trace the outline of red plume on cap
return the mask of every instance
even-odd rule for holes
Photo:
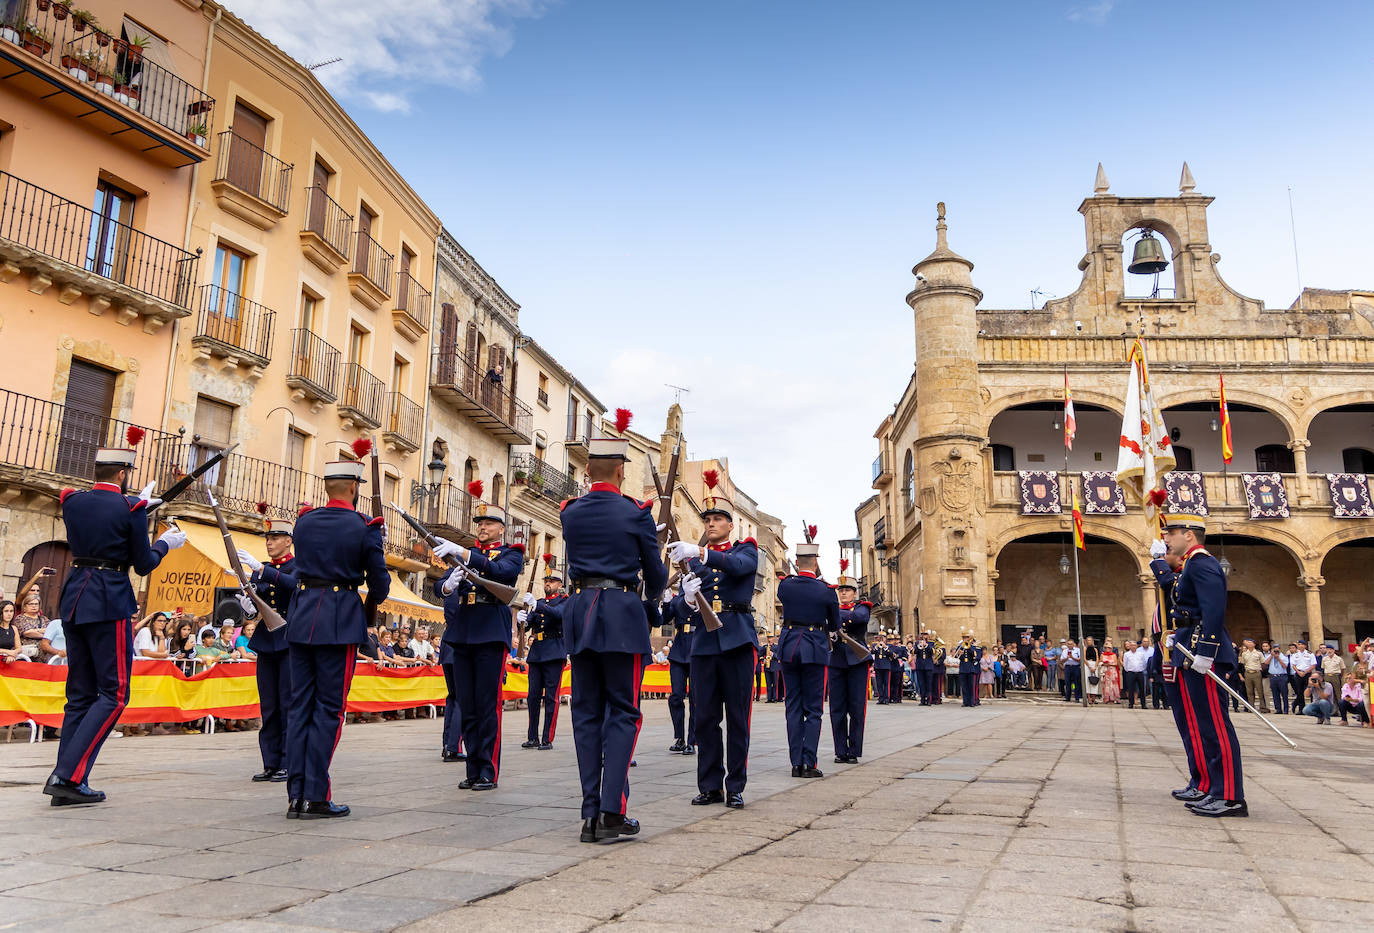
[[[483,493],[484,487],[482,480],[471,480],[467,485],[467,492],[472,496],[480,499]]]
[[[255,505],[255,509],[259,514],[266,515],[269,505],[266,501],[258,501]]]
[[[703,481],[707,489],[714,489],[717,485],[719,481],[719,474],[717,470],[713,469],[707,469],[702,472]]]
[[[307,501],[303,501],[298,504],[298,518],[313,510],[313,506]]]
[[[615,412],[615,419],[614,424],[617,432],[623,434],[629,426],[633,417],[633,413],[629,409],[623,408],[617,408]]]
[[[146,432],[143,428],[131,424],[126,431],[126,438],[127,442],[131,447],[139,444],[144,437]]]
[[[1167,500],[1167,492],[1161,488],[1157,488],[1148,493],[1148,502],[1153,506],[1158,507],[1164,505]]]
[[[840,566],[841,574],[844,574],[846,572],[849,565],[849,559],[840,559]]]
[[[360,460],[372,451],[372,442],[369,438],[363,437],[359,437],[352,442],[351,447],[352,452],[355,458]]]
[[[554,559],[554,555],[551,553],[544,553],[542,556],[543,562],[547,565],[551,565]]]
[[[806,532],[808,543],[813,542],[817,533],[817,526],[808,524]]]

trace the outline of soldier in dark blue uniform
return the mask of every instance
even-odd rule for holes
[[[927,706],[933,703],[934,684],[936,675],[935,662],[935,647],[925,631],[921,631],[912,650],[914,684],[921,706]]]
[[[734,527],[731,504],[723,495],[705,495],[702,516],[708,543],[703,547],[687,542],[673,542],[669,556],[674,563],[689,559],[692,573],[682,579],[683,594],[689,605],[695,605],[698,598],[707,600],[723,624],[715,631],[702,630],[694,634],[691,667],[691,683],[696,696],[698,755],[698,795],[691,800],[695,806],[723,802],[730,808],[742,808],[746,781],[755,667],[759,647],[751,602],[758,563],[757,543],[751,538],[732,543],[728,539]]]
[[[60,503],[74,565],[64,584],[60,609],[67,654],[66,703],[55,768],[42,789],[54,806],[96,804],[105,800],[105,793],[91,789],[86,781],[103,744],[129,700],[133,632],[131,619],[138,606],[128,575],[130,568],[142,576],[152,572],[169,551],[185,543],[185,533],[173,527],[149,545],[147,507],[160,501],[152,497],[152,482],[136,497],[126,495],[128,477],[132,473],[142,430],[130,427],[127,437],[129,448],[101,448],[95,453],[94,486],[90,491],[63,490]]]
[[[792,777],[819,778],[824,774],[816,767],[828,663],[830,659],[830,633],[839,632],[840,620],[839,603],[834,591],[818,577],[818,544],[804,543],[796,546],[797,574],[785,578],[778,583],[777,598],[782,606],[783,626],[778,648],[786,690],[785,715]]]
[[[461,734],[466,743],[466,776],[458,788],[479,791],[495,789],[499,782],[502,698],[501,685],[511,646],[512,627],[509,607],[483,587],[468,580],[463,567],[457,567],[434,584],[437,594],[443,599],[446,625],[440,644],[451,647],[454,684],[457,694],[457,709],[462,718]],[[471,550],[438,537],[434,552],[439,557],[455,556],[476,574],[499,583],[516,585],[524,565],[524,546],[502,543],[507,517],[502,507],[480,502],[475,505],[476,541]],[[470,495],[481,496],[481,485],[470,485]]]
[[[963,707],[971,707],[979,705],[979,691],[978,682],[983,649],[974,643],[972,632],[967,630],[962,633],[962,639],[955,649],[959,663],[958,676]]]
[[[1191,812],[1208,817],[1249,816],[1244,796],[1240,746],[1229,717],[1228,705],[1215,681],[1206,675],[1210,669],[1223,677],[1238,666],[1234,647],[1224,625],[1226,601],[1226,578],[1217,559],[1205,550],[1206,526],[1204,517],[1188,514],[1166,516],[1164,541],[1172,555],[1183,562],[1175,580],[1173,613],[1177,626],[1192,626],[1186,641],[1195,659],[1180,671],[1186,702],[1193,714],[1188,723],[1196,754],[1207,774],[1206,797],[1186,804]],[[1176,631],[1175,644],[1181,643]]]
[[[694,755],[696,742],[694,700],[691,693],[690,680],[691,651],[693,640],[702,625],[700,613],[687,607],[681,594],[676,594],[665,604],[662,622],[674,624],[674,631],[668,657],[670,684],[668,707],[673,727],[675,740],[668,751],[685,755]]]
[[[446,695],[443,722],[441,760],[447,763],[466,761],[467,756],[462,747],[462,717],[458,706],[452,643],[444,641],[440,638],[439,659],[446,683]]]
[[[852,648],[838,638],[832,642],[827,665],[829,706],[836,763],[857,763],[862,754],[871,658],[859,661]],[[857,600],[857,585],[853,579],[842,574],[837,581],[836,590],[841,630],[866,645],[872,603]]]
[[[1152,672],[1157,672],[1184,749],[1189,772],[1189,783],[1184,787],[1170,792],[1175,798],[1185,802],[1199,801],[1207,796],[1208,776],[1200,767],[1188,723],[1189,717],[1196,714],[1190,709],[1182,689],[1181,670],[1187,663],[1180,652],[1171,651],[1167,668],[1162,660],[1167,645],[1171,647],[1176,639],[1187,645],[1191,634],[1191,626],[1177,628],[1173,607],[1177,570],[1182,564],[1180,559],[1169,554],[1163,540],[1152,543],[1150,567],[1159,585],[1161,594],[1159,613],[1162,619],[1159,643],[1150,661]]]
[[[903,699],[905,676],[905,663],[909,656],[909,650],[893,632],[893,639],[889,647],[892,660],[892,667],[890,677],[889,698],[891,703],[901,703]]]
[[[532,641],[527,653],[529,726],[527,740],[521,748],[552,749],[559,709],[558,692],[567,658],[564,636],[564,613],[567,597],[562,591],[562,577],[550,568],[543,578],[545,596],[517,614],[517,621],[526,628]],[[544,729],[539,730],[541,704],[544,712]]]
[[[890,676],[892,661],[891,650],[886,641],[886,633],[880,630],[875,636],[872,648],[872,673],[874,694],[877,705],[889,705],[889,698]]]
[[[291,695],[288,626],[271,631],[260,622],[250,638],[248,647],[256,656],[256,679],[260,701],[261,726],[258,739],[264,771],[253,776],[253,782],[283,782],[287,780],[286,737]],[[240,561],[252,571],[250,579],[261,598],[284,618],[288,617],[290,602],[298,584],[294,574],[293,536],[295,523],[287,520],[264,519],[269,565],[265,566],[245,550],[238,550]],[[248,616],[255,615],[257,608],[245,595],[238,598]],[[265,511],[266,503],[260,503],[260,511]]]
[[[781,684],[779,674],[781,661],[777,655],[777,640],[775,635],[768,635],[767,643],[763,648],[763,656],[766,690],[766,703],[778,702]]]
[[[930,686],[930,692],[931,702],[936,705],[942,705],[946,687],[946,668],[945,664],[947,652],[945,644],[934,631],[927,630],[926,635],[933,648],[933,658],[934,672]]]
[[[366,583],[368,606],[379,606],[389,594],[390,578],[385,562],[383,517],[368,518],[355,511],[364,465],[361,459],[326,463],[324,478],[327,505],[304,512],[296,521],[293,540],[298,552],[292,572],[296,585],[289,608],[287,631],[291,690],[291,713],[287,718],[288,818],[310,819],[348,816],[349,807],[333,803],[329,767],[346,719],[346,702],[360,645],[367,637],[367,610],[357,590]],[[266,582],[280,583],[283,576],[270,566],[261,568]]]
[[[628,439],[600,438],[590,440],[588,473],[593,482],[588,494],[563,503],[562,528],[573,591],[565,612],[565,628],[572,654],[572,694],[570,710],[583,798],[581,842],[595,842],[640,832],[638,821],[626,816],[629,793],[629,773],[642,720],[640,697],[644,668],[651,650],[649,629],[658,623],[658,601],[668,577],[662,562],[651,505],[622,494]]]

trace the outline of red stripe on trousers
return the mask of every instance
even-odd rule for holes
[[[330,764],[337,749],[346,719],[347,711],[347,698],[350,690],[356,664],[357,651],[355,646],[353,651],[347,656],[345,666],[343,692],[338,728],[330,752]],[[326,800],[332,800],[332,776],[327,783]]]
[[[493,784],[499,780],[500,754],[501,747],[503,700],[499,682],[496,697],[497,729],[492,755],[493,775]],[[509,647],[503,651],[501,669],[503,673],[509,654]]]
[[[1221,753],[1223,773],[1223,790],[1226,801],[1235,800],[1235,785],[1233,763],[1229,738],[1229,730],[1225,728],[1226,724],[1219,704],[1217,690],[1214,682],[1209,678],[1204,681],[1213,723]]]
[[[129,700],[129,667],[131,663],[131,652],[127,642],[126,628],[131,620],[126,619],[116,622],[116,685],[115,708],[107,718],[100,731],[94,735],[90,744],[80,760],[70,780],[79,783],[83,782],[95,750],[117,722],[119,716]]]
[[[558,686],[555,687],[553,706],[551,716],[549,735],[549,740],[552,744],[555,735],[559,712],[560,702],[561,679],[564,668],[561,666],[557,681]]]
[[[636,724],[635,736],[631,746],[629,760],[622,789],[622,797],[620,803],[619,814],[623,815],[627,809],[628,801],[629,777],[629,762],[633,762],[635,749],[642,726],[643,717],[641,713]],[[639,710],[643,670],[642,672],[643,657],[635,654],[634,661],[634,705],[637,711]]]
[[[1180,676],[1179,682],[1180,688],[1180,696],[1184,706],[1185,717],[1188,727],[1189,739],[1193,747],[1195,761],[1199,775],[1198,790],[1207,793],[1210,789],[1210,774],[1207,768],[1195,712],[1192,705],[1186,680]]]

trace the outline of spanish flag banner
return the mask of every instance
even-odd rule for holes
[[[1086,544],[1082,521],[1082,514],[1077,485],[1070,480],[1072,491],[1072,517],[1074,540],[1075,547],[1086,552]]]
[[[1232,462],[1234,452],[1233,448],[1231,423],[1224,385],[1224,375],[1219,374],[1220,386],[1220,416],[1222,451],[1224,463],[1228,464]]]

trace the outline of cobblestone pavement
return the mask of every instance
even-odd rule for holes
[[[633,931],[722,929],[841,930],[929,929],[984,930],[1374,929],[1363,878],[1374,860],[1374,795],[1364,773],[1374,732],[1280,717],[1301,750],[1289,751],[1248,716],[1238,716],[1252,816],[1247,820],[1205,820],[1186,813],[1166,792],[1181,783],[1181,752],[1168,713],[1002,702],[974,710],[897,706],[869,709],[869,757],[859,766],[828,765],[828,738],[822,739],[823,780],[802,782],[789,778],[780,705],[755,712],[750,782],[744,811],[690,807],[695,762],[665,753],[670,737],[663,703],[647,703],[630,808],[646,825],[641,836],[595,847],[578,843],[578,796],[571,744],[565,731],[553,752],[521,751],[525,713],[505,714],[502,787],[485,795],[456,791],[462,768],[437,762],[435,724],[428,721],[349,726],[336,759],[335,791],[356,813],[343,821],[286,822],[281,788],[247,782],[256,762],[255,735],[131,738],[108,743],[95,782],[112,796],[105,807],[54,811],[37,792],[55,747],[0,745],[0,808],[7,828],[0,856],[0,929],[161,930],[437,930],[585,930],[604,926]]]

